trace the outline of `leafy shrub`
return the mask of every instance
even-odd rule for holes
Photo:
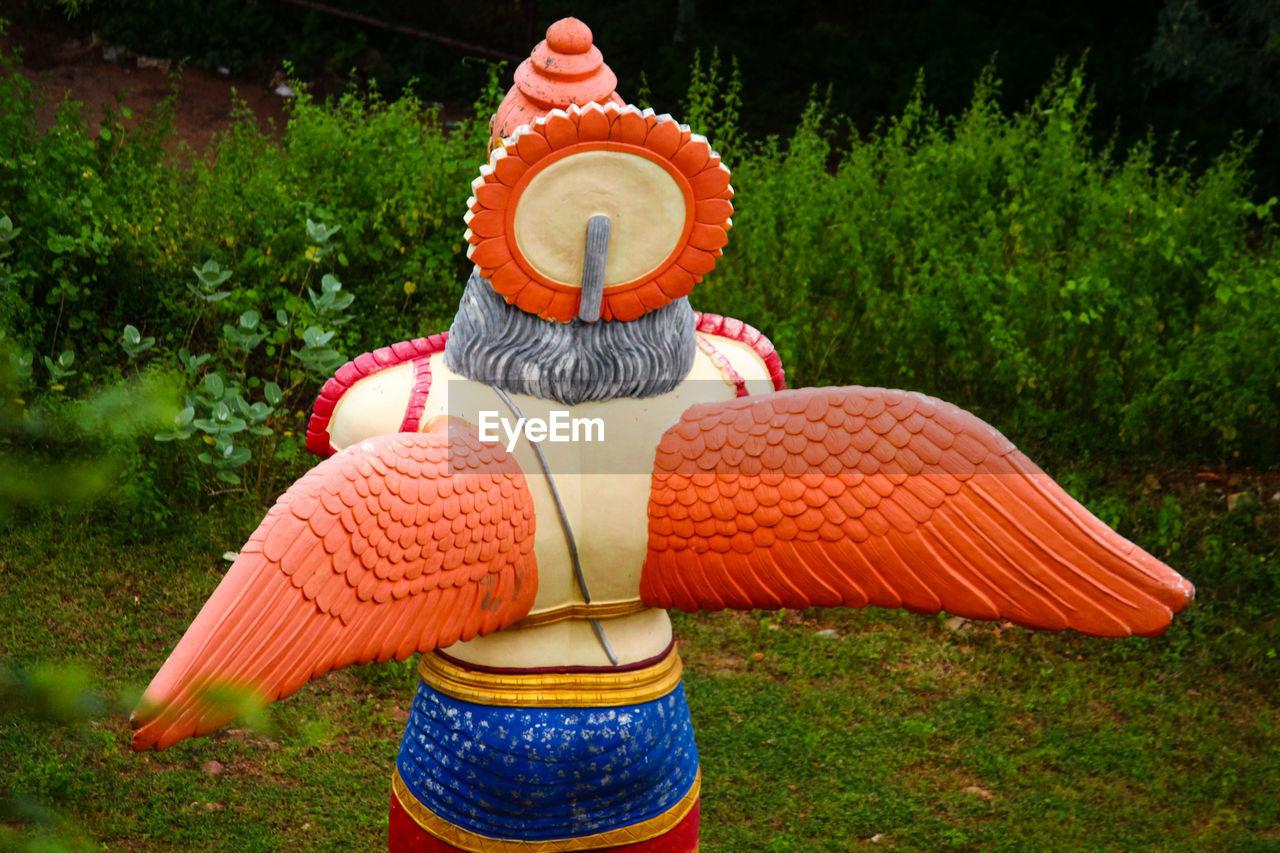
[[[1150,140],[1119,156],[1089,144],[1090,102],[1081,70],[1060,67],[1035,101],[1012,116],[997,107],[999,81],[987,70],[966,113],[946,120],[927,108],[920,85],[906,109],[863,139],[849,127],[847,148],[839,149],[821,102],[812,102],[786,146],[773,139],[737,155],[735,227],[727,254],[696,296],[701,305],[738,313],[772,334],[798,384],[861,383],[918,389],[972,408],[1021,440],[1044,441],[1067,453],[1125,443],[1149,454],[1186,454],[1274,463],[1280,448],[1280,349],[1274,345],[1280,266],[1273,252],[1275,225],[1270,206],[1249,203],[1248,145],[1241,143],[1197,174],[1176,149],[1161,157]]]
[[[986,72],[964,114],[943,119],[917,93],[903,111],[864,137],[828,116],[823,101],[812,100],[790,140],[744,141],[738,126],[739,84],[713,59],[697,70],[685,107],[735,166],[736,214],[729,251],[694,296],[696,306],[741,316],[775,338],[795,384],[862,383],[921,389],[974,409],[1021,442],[1039,442],[1055,453],[1112,457],[1128,446],[1148,455],[1188,454],[1269,465],[1280,451],[1274,204],[1250,204],[1245,143],[1198,170],[1178,148],[1162,155],[1151,140],[1120,154],[1089,143],[1090,102],[1080,69],[1059,69],[1032,103],[1013,115],[997,107],[999,81]],[[467,274],[460,216],[487,142],[486,121],[502,91],[494,75],[471,120],[446,130],[434,109],[407,95],[391,101],[349,94],[322,104],[301,93],[279,140],[261,130],[246,109],[203,157],[176,145],[165,109],[131,130],[120,105],[92,125],[68,102],[49,132],[35,133],[30,85],[8,72],[0,84],[0,332],[19,393],[38,411],[147,372],[176,377],[178,419],[129,468],[172,489],[263,491],[293,473],[307,410],[321,380],[343,359],[391,342],[447,328]]]
[[[348,95],[323,106],[301,93],[281,143],[261,131],[247,110],[204,158],[175,145],[166,108],[134,130],[125,130],[126,110],[117,107],[92,127],[72,102],[64,105],[53,128],[43,135],[33,132],[34,103],[27,83],[17,74],[0,81],[7,110],[0,122],[0,147],[11,154],[0,162],[0,335],[24,396],[46,407],[146,371],[161,370],[182,379],[179,419],[157,436],[186,448],[176,481],[203,485],[205,491],[263,487],[264,458],[286,463],[297,454],[307,411],[318,387],[348,356],[447,326],[467,273],[460,215],[487,138],[486,121],[466,122],[447,133],[434,110],[407,96],[390,103]],[[499,94],[495,83],[485,95],[491,102]]]
[[[260,438],[260,451],[270,451],[278,462],[295,456],[298,443],[278,440],[292,436],[290,429],[277,436],[277,425],[289,419],[282,407],[286,394],[279,383],[286,382],[291,397],[329,376],[344,362],[343,356],[329,345],[339,327],[351,319],[348,310],[355,299],[332,273],[322,274],[318,291],[310,287],[310,269],[298,293],[277,308],[273,320],[266,320],[252,307],[239,315],[234,323],[223,323],[216,352],[193,354],[183,346],[177,353],[191,388],[170,429],[154,435],[159,442],[182,441],[198,436],[206,446],[194,454],[217,480],[237,487],[242,483],[240,470],[252,459],[251,439]],[[205,307],[231,298],[233,290],[222,290],[232,275],[212,259],[193,271],[196,281],[187,288]],[[304,255],[316,265],[336,248],[331,239],[341,229],[306,220],[310,244]],[[152,347],[155,338],[141,339],[139,330],[126,324],[121,345],[130,360]],[[251,358],[264,343],[265,364]],[[258,473],[253,482],[260,485],[263,470],[260,452]],[[251,402],[250,394],[259,390],[263,399]]]

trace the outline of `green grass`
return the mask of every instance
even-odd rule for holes
[[[1110,661],[1102,642],[1086,638],[1047,638],[981,625],[952,633],[933,620],[873,612],[822,615],[808,623],[795,616],[774,632],[750,616],[681,625],[683,636],[696,635],[689,686],[703,759],[708,850],[844,851],[880,833],[884,845],[902,849],[1224,849],[1261,843],[1280,817],[1275,796],[1277,710],[1263,694],[1232,677],[1191,676],[1175,663]],[[816,638],[814,630],[834,626],[839,639]]]
[[[950,629],[944,619],[878,610],[724,614],[676,617],[704,775],[704,851],[843,851],[856,849],[1107,850],[1259,850],[1280,848],[1280,708],[1276,692],[1280,635],[1273,609],[1280,544],[1280,480],[1271,474],[1232,479],[1168,473],[1101,477],[1082,464],[1058,474],[1090,507],[1198,583],[1199,600],[1161,639],[1112,642],[1075,635],[1043,635],[981,622]],[[384,844],[390,771],[415,680],[412,664],[355,668],[328,676],[267,710],[261,725],[228,729],[157,754],[129,752],[127,710],[227,567],[219,555],[240,546],[261,510],[243,506],[194,517],[183,531],[148,537],[105,521],[17,520],[8,526],[0,563],[0,814],[0,849],[248,850],[377,849]]]

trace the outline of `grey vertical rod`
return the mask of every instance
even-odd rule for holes
[[[578,318],[586,322],[596,322],[600,317],[602,305],[605,271],[611,227],[611,222],[608,216],[598,213],[590,218],[587,225],[586,246],[582,275],[580,301]]]

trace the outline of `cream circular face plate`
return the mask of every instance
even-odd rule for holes
[[[604,283],[606,287],[629,282],[653,272],[669,258],[685,230],[686,202],[682,188],[667,170],[644,156],[623,152],[599,150],[583,152],[559,159],[537,173],[525,187],[514,217],[514,238],[521,255],[540,275],[567,286],[579,286],[583,269],[587,221],[600,213],[610,218],[610,236]]]
[[[495,292],[520,309],[550,320],[569,322],[579,313],[588,221],[595,215],[608,216],[610,224],[599,319],[630,321],[686,296],[713,267],[726,242],[732,214],[730,175],[706,140],[669,117],[627,106],[593,104],[548,113],[504,139],[474,182],[466,216],[468,255]]]

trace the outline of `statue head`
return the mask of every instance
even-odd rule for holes
[[[723,252],[733,212],[729,172],[705,139],[671,117],[622,103],[613,90],[616,80],[602,60],[585,25],[571,18],[557,22],[516,73],[516,83],[493,119],[494,138],[488,163],[481,167],[466,214],[468,254],[481,276],[510,306],[553,322],[632,321],[688,295]]]

